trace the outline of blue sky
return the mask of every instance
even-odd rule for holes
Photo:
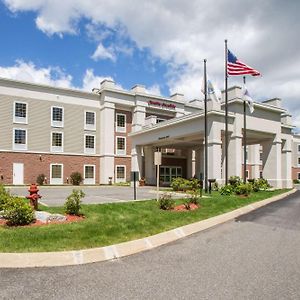
[[[228,39],[229,49],[242,61],[260,71],[263,76],[259,78],[248,77],[247,82],[248,88],[255,101],[276,97],[282,98],[284,107],[293,112],[295,124],[300,128],[300,107],[299,103],[300,87],[300,42],[298,35],[300,28],[300,20],[298,16],[300,9],[300,1],[296,0],[283,1],[279,0],[189,0],[188,2],[181,0],[164,1],[160,0],[63,0],[0,0],[0,31],[2,40],[0,50],[0,77],[29,81],[57,86],[90,90],[94,87],[98,87],[101,80],[108,78],[114,79],[121,88],[129,89],[136,84],[144,84],[150,93],[168,95],[177,92],[183,93],[186,99],[202,98],[201,89],[204,57],[208,60],[208,74],[222,90],[224,86],[224,38]],[[235,77],[229,79],[229,85],[242,84],[242,78]]]
[[[50,66],[59,67],[61,71],[72,76],[72,85],[81,89],[83,78],[87,69],[93,69],[95,76],[106,77],[111,77],[120,85],[125,89],[129,89],[137,83],[143,84],[148,87],[159,86],[160,92],[168,95],[168,90],[165,83],[164,75],[166,72],[166,65],[160,62],[158,58],[151,57],[149,49],[138,49],[132,41],[128,39],[122,40],[122,45],[132,49],[129,53],[119,52],[116,60],[106,59],[101,59],[96,61],[91,57],[97,46],[97,38],[93,38],[87,31],[86,27],[89,23],[85,20],[81,20],[78,26],[79,33],[76,35],[48,35],[39,30],[36,26],[35,22],[36,14],[29,11],[12,13],[4,4],[0,2],[0,32],[4,47],[1,47],[0,64],[3,67],[8,67],[13,65],[19,60],[34,63],[37,69],[46,68]],[[116,37],[114,34],[103,44],[115,42]],[[97,31],[102,32],[108,29],[104,26],[97,26]]]

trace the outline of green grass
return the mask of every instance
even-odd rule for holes
[[[252,193],[250,197],[246,198],[241,198],[237,196],[222,196],[215,192],[213,193],[211,198],[202,198],[200,202],[201,208],[195,211],[185,212],[163,211],[158,209],[156,200],[149,201],[93,205],[82,205],[82,212],[86,216],[86,220],[77,223],[63,224],[54,224],[46,226],[36,227],[14,227],[0,226],[0,252],[36,252],[69,250],[105,246],[144,237],[168,230],[227,212],[246,205],[287,191],[288,190],[278,190],[274,191],[262,191],[258,193]],[[40,206],[43,210],[58,213],[63,213],[63,207],[44,207]]]

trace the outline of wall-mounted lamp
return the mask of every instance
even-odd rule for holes
[[[39,160],[42,161],[42,155],[39,155]]]

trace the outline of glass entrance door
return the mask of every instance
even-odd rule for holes
[[[160,181],[164,184],[170,184],[173,178],[182,177],[182,169],[181,167],[171,166],[161,166],[160,169]]]

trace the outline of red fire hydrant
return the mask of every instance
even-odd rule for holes
[[[37,185],[33,183],[29,188],[28,191],[31,194],[25,197],[30,200],[30,204],[33,208],[35,210],[39,209],[38,208],[38,199],[41,198],[41,194],[40,196],[38,193],[39,190]]]

